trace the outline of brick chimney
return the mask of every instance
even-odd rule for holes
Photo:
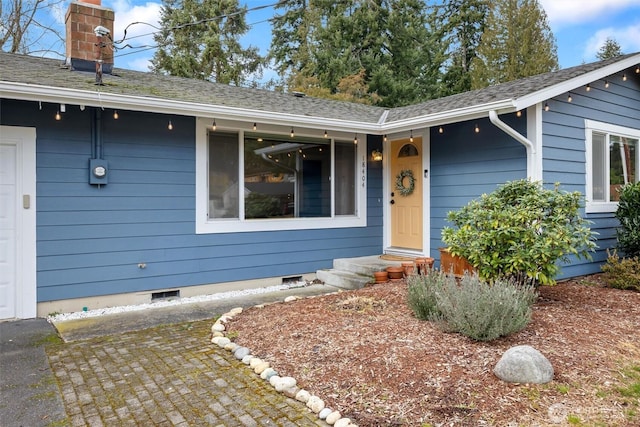
[[[97,71],[96,62],[102,61],[101,73],[111,74],[114,64],[112,43],[114,20],[114,11],[101,6],[101,0],[79,0],[71,2],[65,18],[66,32],[66,63],[76,70],[89,71]],[[96,35],[95,28],[102,27],[108,29],[108,35]]]

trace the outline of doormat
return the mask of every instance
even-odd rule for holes
[[[384,254],[380,256],[380,259],[392,261],[413,261],[414,259],[413,257],[409,257],[396,255],[388,254]]]

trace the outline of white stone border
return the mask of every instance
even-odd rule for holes
[[[303,403],[322,420],[335,427],[358,427],[348,418],[342,417],[339,411],[327,407],[322,399],[297,386],[297,382],[293,377],[281,376],[271,367],[270,363],[252,355],[248,348],[237,345],[225,336],[226,324],[236,316],[243,312],[242,307],[237,307],[220,316],[211,327],[211,343],[231,352],[236,359],[240,360],[264,380],[268,382],[278,392]],[[290,302],[300,298],[295,296],[288,296],[283,302]],[[257,305],[256,308],[262,308],[266,305]],[[317,296],[310,296],[311,299]]]

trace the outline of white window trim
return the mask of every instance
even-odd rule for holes
[[[227,233],[295,230],[337,228],[362,227],[367,226],[367,170],[366,139],[358,144],[357,153],[358,164],[357,175],[356,215],[336,216],[321,218],[269,219],[260,219],[242,220],[236,219],[208,220],[208,143],[207,132],[212,120],[199,118],[196,122],[196,205],[195,213],[196,234]],[[333,155],[332,157],[332,177],[335,168]],[[243,209],[244,200],[240,199],[240,209]],[[331,184],[332,194],[335,189],[333,181]],[[242,136],[241,130],[227,129],[239,132]],[[243,171],[240,171],[241,180],[244,175]],[[336,203],[332,200],[332,207]]]
[[[640,140],[640,129],[636,129],[590,120],[585,120],[586,167],[586,176],[585,213],[608,213],[615,212],[618,207],[618,202],[595,202],[591,200],[593,188],[593,179],[592,172],[593,168],[592,161],[592,138],[593,132],[599,132],[619,136],[632,138]],[[608,148],[605,152],[607,167],[609,164],[609,151]],[[640,159],[636,159],[637,164],[640,164]],[[640,154],[640,149],[636,151]]]

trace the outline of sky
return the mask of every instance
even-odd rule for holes
[[[547,15],[548,21],[556,38],[560,67],[565,68],[597,60],[596,54],[607,38],[612,38],[616,40],[624,53],[640,52],[640,0],[539,0]],[[158,25],[161,4],[161,0],[102,0],[102,6],[114,9],[115,15],[114,39],[119,40],[123,38],[125,26],[135,22],[143,22],[151,25],[138,24],[130,26],[127,31],[128,42],[133,46],[153,45],[152,33]],[[274,4],[278,0],[240,0],[241,5],[245,5],[250,9],[259,8],[247,13],[246,21],[251,26],[248,33],[242,40],[244,44],[259,47],[262,54],[266,54],[271,38],[271,26],[268,20],[274,12],[272,7],[260,8]],[[153,55],[153,49],[123,49],[116,52],[115,67],[144,71],[148,71],[149,61]],[[69,3],[65,0],[58,10],[53,10],[52,17],[63,23],[65,13]],[[268,72],[263,77],[266,81],[271,77]]]

